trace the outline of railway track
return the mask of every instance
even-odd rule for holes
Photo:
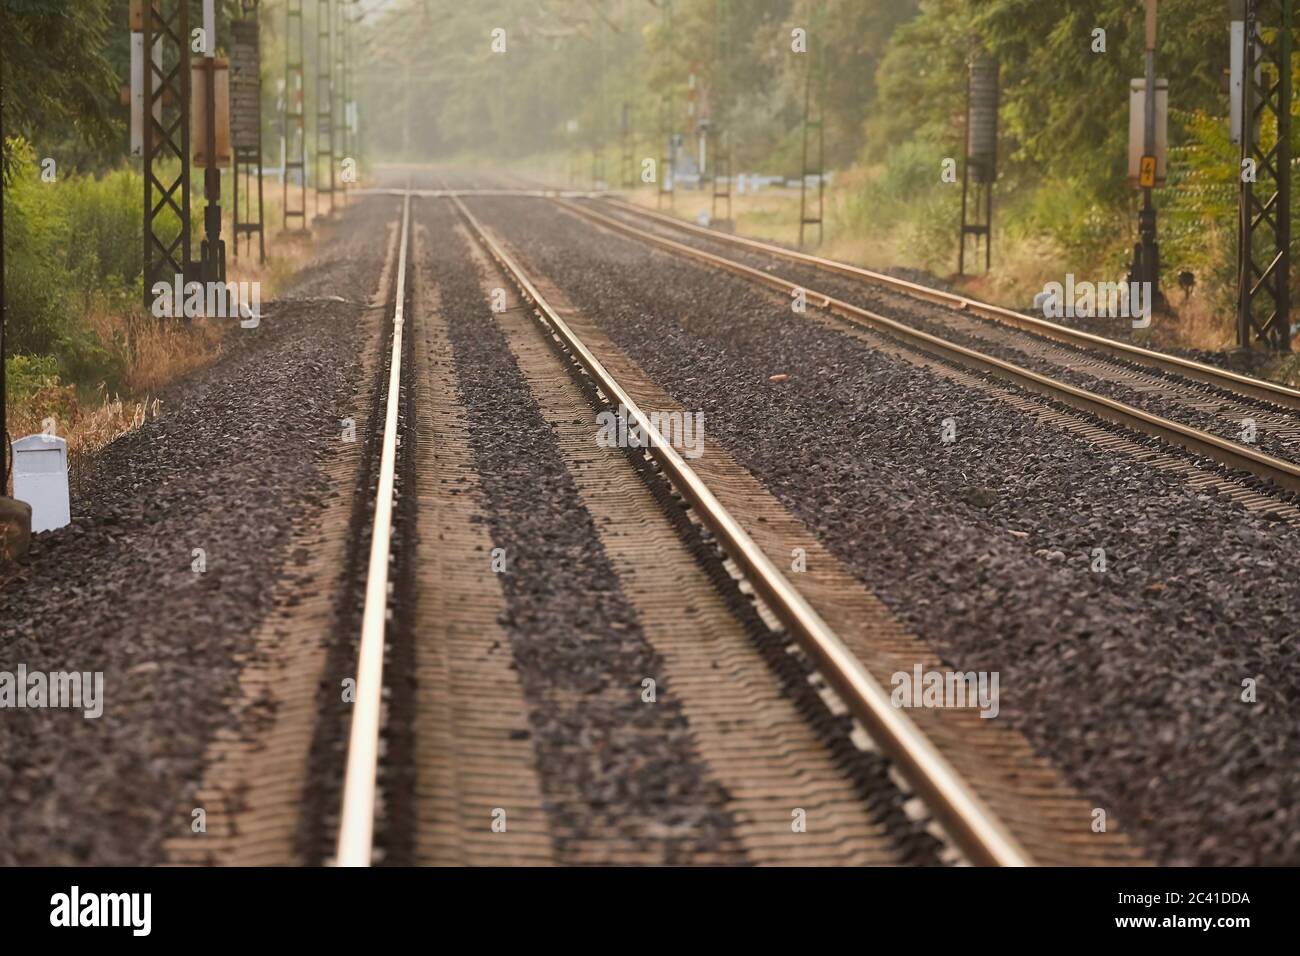
[[[928,858],[899,816],[871,840],[859,835],[821,847],[784,845],[751,821],[772,816],[771,774],[830,774],[812,789],[830,811],[860,800],[877,815],[881,799],[853,766],[862,747],[817,712],[819,686],[851,715],[899,780],[893,802],[918,797],[930,832],[940,837],[944,859],[1005,866],[1060,861],[1080,850],[1092,862],[1135,862],[1141,857],[1123,839],[1099,843],[1070,833],[1081,815],[1077,798],[1015,733],[974,720],[965,730],[935,712],[907,713],[892,706],[876,650],[892,661],[930,660],[931,652],[882,633],[856,581],[807,575],[796,589],[771,560],[797,532],[771,537],[785,514],[760,504],[759,486],[738,492],[714,458],[692,466],[661,434],[643,453],[618,454],[588,474],[591,410],[624,407],[629,421],[657,435],[643,408],[667,407],[554,286],[470,208],[519,201],[546,208],[535,196],[462,195],[445,188],[402,190],[400,224],[392,223],[391,325],[373,402],[384,414],[372,440],[374,496],[363,592],[356,676],[333,861],[344,866],[410,862],[542,863],[661,859],[631,838],[598,839],[566,827],[536,727],[537,689],[515,672],[518,655],[485,653],[514,639],[499,624],[512,614],[492,579],[465,565],[464,556],[502,544],[500,533],[473,530],[497,519],[500,502],[480,493],[477,514],[468,495],[451,504],[446,487],[484,469],[462,411],[465,371],[450,368],[450,342],[428,324],[443,289],[426,268],[458,240],[476,256],[482,303],[508,285],[513,305],[489,322],[508,329],[509,346],[558,435],[567,435],[564,458],[598,524],[628,523],[627,529],[600,532],[637,610],[680,681],[698,696],[685,709],[705,767],[720,767],[747,860],[785,863],[793,852],[821,863],[856,845],[840,862],[917,862]],[[728,641],[657,601],[678,583],[680,567],[657,577],[645,567],[663,563],[664,538],[655,540],[645,527],[676,510],[695,526],[727,580],[702,579],[705,590],[737,588],[742,601],[716,605],[713,630],[726,615],[739,615],[760,652],[744,672],[745,699],[718,692],[717,661],[738,667]],[[498,808],[511,798],[511,841],[485,839],[448,819],[479,819]],[[558,198],[567,211],[609,229],[618,221]],[[633,506],[625,488],[630,481],[668,490]],[[773,287],[784,280],[732,262],[726,270]],[[681,859],[730,863],[738,858],[723,845]],[[571,378],[585,399],[566,399],[555,391],[553,375]],[[792,639],[814,671],[786,671]],[[790,719],[817,730],[791,752]],[[748,750],[737,751],[731,726],[752,723]],[[836,306],[857,307],[811,290],[808,301]],[[635,234],[677,254],[682,243]],[[443,210],[433,222],[418,224],[418,208]],[[775,803],[803,803],[798,785]],[[775,641],[753,638],[755,620]],[[712,599],[697,590],[692,613]],[[808,747],[836,753],[828,765]],[[832,780],[855,779],[856,794]],[[818,568],[836,560],[819,552]],[[925,351],[947,356],[936,342]]]
[[[882,275],[742,237],[731,236],[618,202],[616,217],[596,210],[592,204],[554,199],[562,208],[599,226],[684,257],[732,273],[787,294],[802,293],[810,305],[851,324],[869,328],[963,367],[978,370],[1123,428],[1151,436],[1196,455],[1208,457],[1233,470],[1247,472],[1286,492],[1300,491],[1300,464],[1208,430],[1215,414],[1228,413],[1219,427],[1240,428],[1244,418],[1257,419],[1258,429],[1276,431],[1276,448],[1300,448],[1300,423],[1291,412],[1300,406],[1300,394],[1292,389],[1070,329]],[[1049,338],[1069,346],[1071,359],[1095,377],[1102,371],[1096,357],[1083,350],[1097,349],[1153,374],[1137,384],[1144,390],[1170,396],[1169,411],[1186,410],[1202,427],[1163,415],[1067,380],[1058,367],[1024,361],[979,339],[964,326],[995,323],[1013,327],[1017,335]],[[813,287],[805,276],[787,277],[796,265],[858,284],[869,283],[937,306],[964,327],[927,330],[847,300],[854,292],[842,281],[834,293]],[[744,249],[745,257],[733,258],[700,246],[706,244]],[[1133,378],[1128,368],[1119,374]]]
[[[356,673],[356,691],[349,735],[335,862],[341,866],[361,866],[370,864],[375,814],[384,682],[385,637],[389,607],[389,584],[402,384],[407,262],[410,239],[411,198],[404,198],[398,244],[398,265],[379,473],[375,498]]]
[[[1029,855],[948,762],[901,711],[891,705],[889,695],[759,547],[737,519],[723,505],[594,354],[555,311],[512,257],[487,233],[458,197],[452,200],[476,236],[530,304],[539,320],[559,339],[585,374],[590,376],[611,405],[627,409],[627,416],[649,437],[648,452],[762,598],[809,655],[875,741],[899,767],[960,848],[975,863],[991,865],[1028,865]]]
[[[571,372],[587,380],[610,406],[621,408],[651,438],[646,453],[714,539],[748,585],[814,662],[820,674],[902,775],[964,857],[977,864],[1028,865],[1032,856],[941,752],[903,711],[891,705],[889,694],[805,598],[776,567],[740,522],[665,438],[588,345],[568,325],[521,266],[482,225],[458,197],[436,200],[453,203],[468,233],[509,280],[545,334],[555,338],[575,365]],[[401,420],[398,411],[403,391],[403,336],[409,304],[404,303],[413,196],[407,193],[403,206],[399,262],[384,424],[357,669],[356,696],[349,739],[335,863],[346,867],[371,864],[377,814],[383,814],[385,801],[376,782],[380,769],[385,709],[384,656],[391,596],[394,493]]]
[[[684,255],[672,227],[529,192],[438,187],[415,181],[372,201],[363,221],[387,239],[345,289],[367,335],[360,385],[344,406],[365,439],[330,452],[331,495],[293,537],[293,569],[241,675],[240,724],[214,741],[200,796],[212,835],[166,842],[172,862],[545,865],[558,863],[1127,864],[1174,858],[1182,845],[1149,821],[1179,806],[1195,756],[1161,754],[1170,773],[1140,766],[1164,727],[1150,712],[1184,725],[1157,664],[1090,672],[1118,646],[1140,646],[1142,628],[1206,695],[1220,675],[1223,634],[1242,631],[1246,600],[1205,580],[1264,589],[1300,523],[1300,513],[1268,484],[1125,432],[986,375],[930,342],[817,305],[859,302],[751,253]],[[897,710],[883,688],[911,668],[1002,674],[1008,720],[986,720],[961,705]],[[698,409],[717,424],[698,460],[663,439],[646,449],[596,448],[593,415],[620,407],[650,432],[656,411]],[[962,414],[963,440],[932,455],[931,421],[952,409]],[[1110,550],[1113,575],[1093,577],[1077,556],[1095,543]],[[792,320],[777,280],[802,287],[815,308]],[[1171,611],[1165,588],[1204,592],[1203,605]],[[1219,712],[1219,750],[1251,737]],[[1274,636],[1287,594],[1252,621]],[[790,830],[791,808],[806,808],[814,824],[805,836]],[[1291,410],[1234,392],[1234,400],[1285,418]],[[1181,396],[1228,390],[1169,377]],[[659,684],[654,707],[638,698],[643,674]],[[1089,827],[1096,810],[1113,814],[1108,832]],[[968,508],[971,488],[999,499]],[[499,551],[510,573],[486,572]],[[1186,531],[1211,517],[1202,542]],[[784,569],[793,548],[809,566]]]
[[[856,266],[786,248],[775,244],[710,229],[606,195],[603,201],[616,209],[690,235],[805,266],[823,272],[897,292],[962,313],[976,316],[1074,346],[1106,353],[1136,364],[1177,374],[1189,379],[1295,410],[1300,410],[1300,390],[1243,375],[1185,358],[1097,335],[1015,311]]]

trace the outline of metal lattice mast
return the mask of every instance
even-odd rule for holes
[[[597,82],[597,115],[593,131],[592,158],[592,190],[598,190],[605,179],[605,161],[606,113],[605,76],[607,60],[603,2],[597,1],[597,15],[595,27],[598,52],[599,72]]]
[[[305,145],[305,123],[304,34],[303,0],[287,0],[285,45],[286,55],[283,126],[284,146],[283,193],[283,229],[288,232],[290,219],[298,219],[298,229],[306,229],[307,195]],[[290,171],[297,171],[300,202],[297,209],[292,207],[289,200]]]
[[[261,88],[260,78],[261,72],[260,27],[258,13],[258,0],[240,0],[244,18],[231,24],[232,34],[230,89],[232,164],[232,215],[233,253],[238,257],[241,234],[250,250],[253,233],[257,234],[259,245],[259,262],[265,263],[265,249]],[[256,220],[252,215],[252,177],[256,175],[257,211]],[[245,207],[241,220],[239,196],[241,170],[243,174]]]
[[[659,184],[657,205],[662,208],[666,194],[670,207],[674,202],[675,183],[673,175],[674,167],[674,133],[673,128],[675,100],[673,93],[673,15],[672,0],[661,0],[661,28],[664,38],[665,88],[663,92],[661,106],[661,135],[664,151],[658,176]]]
[[[315,145],[314,174],[316,194],[316,215],[321,216],[322,196],[329,196],[328,215],[332,215],[335,207],[334,190],[334,124],[333,113],[334,97],[332,67],[332,0],[318,0],[317,13],[317,37],[316,56],[317,60]]]
[[[177,274],[186,282],[192,274],[190,212],[190,38],[187,0],[161,0],[146,5],[143,20],[144,77],[142,158],[144,187],[143,286],[144,305],[151,306],[153,285],[161,280],[171,284]]]
[[[711,129],[714,140],[712,149],[713,161],[711,220],[717,220],[720,201],[726,200],[726,220],[731,220],[731,156],[732,140],[729,127],[730,116],[727,111],[731,86],[730,72],[732,61],[730,0],[715,0],[715,52],[711,94]]]
[[[621,185],[625,189],[635,189],[637,181],[635,114],[635,106],[634,99],[638,85],[639,78],[635,70],[636,58],[625,55],[624,60],[626,67],[620,87],[624,98],[621,105],[619,128],[621,145],[620,174]]]
[[[1279,351],[1291,350],[1290,312],[1291,166],[1292,31],[1294,26],[1293,0],[1245,0],[1244,56],[1241,152],[1243,173],[1253,163],[1256,182],[1243,174],[1240,188],[1238,270],[1239,292],[1237,327],[1239,345],[1246,349],[1258,343]]]
[[[636,177],[635,144],[632,117],[632,105],[630,101],[623,101],[620,122],[620,133],[622,145],[621,158],[621,181],[624,189],[630,189],[635,188]]]
[[[348,11],[344,17],[344,29],[343,90],[344,154],[359,164],[359,160],[356,155],[355,114],[355,74],[355,28],[358,14],[351,10],[356,4],[357,0],[347,0]]]
[[[216,102],[217,81],[215,0],[204,0],[203,9],[205,39],[204,52],[201,60],[204,110],[203,123],[203,145],[198,155],[202,158],[204,207],[203,222],[204,230],[200,248],[199,276],[203,282],[224,282],[226,270],[225,242],[221,237],[222,215],[218,120]]]
[[[333,38],[332,90],[333,100],[331,107],[333,126],[332,144],[335,148],[335,161],[348,157],[346,123],[345,6],[349,0],[336,0],[334,7]],[[348,184],[345,180],[340,179],[338,187],[341,200],[346,201]]]
[[[819,3],[813,13],[810,25],[811,38],[807,52],[808,64],[805,77],[805,90],[802,159],[800,185],[800,214],[799,247],[804,248],[806,226],[815,224],[818,228],[818,245],[823,239],[824,179],[824,126],[823,117],[824,95],[824,73],[822,61],[821,24],[821,7]],[[810,217],[807,180],[810,174],[817,175],[817,215]],[[815,137],[816,166],[809,168],[810,140]]]

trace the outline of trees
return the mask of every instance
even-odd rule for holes
[[[111,150],[119,150],[120,119],[113,116],[118,94],[117,75],[106,53],[110,27],[110,11],[119,6],[125,11],[125,0],[0,0],[4,26],[0,31],[0,53],[5,91],[4,131],[6,138],[16,135],[36,143],[42,150],[56,142],[63,145],[71,163],[101,159]],[[4,175],[9,176],[12,156],[7,142],[4,149]]]

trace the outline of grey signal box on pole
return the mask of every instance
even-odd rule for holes
[[[999,85],[999,63],[988,56],[980,56],[971,61],[969,77],[969,104],[967,158],[971,165],[971,178],[979,183],[992,183],[996,178],[997,140]]]
[[[958,266],[958,274],[965,274],[967,237],[974,237],[977,254],[982,241],[984,248],[985,270],[991,269],[992,193],[996,176],[999,94],[999,62],[978,48],[973,51],[968,65],[966,154],[962,182],[961,227]]]

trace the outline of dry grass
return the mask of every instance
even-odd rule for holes
[[[733,189],[731,200],[734,231],[738,234],[771,240],[793,246],[798,243],[799,190],[767,185],[757,193],[749,192],[742,194]],[[707,187],[699,190],[679,189],[673,194],[671,207],[666,197],[661,211],[692,221],[701,221],[701,215],[707,216],[711,213],[712,201],[711,189]],[[624,194],[628,200],[651,209],[660,208],[657,190],[654,186],[646,186]],[[831,221],[828,191],[827,214],[828,228]]]
[[[156,319],[140,306],[112,308],[102,303],[90,306],[82,315],[84,327],[95,334],[121,370],[126,394],[110,393],[105,383],[76,385],[53,382],[13,403],[8,410],[8,428],[12,438],[52,430],[68,442],[70,469],[76,470],[78,461],[165,411],[158,396],[167,386],[213,363],[220,355],[223,338],[239,328],[229,319],[196,319],[188,323]],[[318,232],[282,231],[282,194],[279,184],[269,180],[264,188],[267,261],[259,264],[256,243],[241,243],[240,256],[235,257],[232,224],[227,208],[223,231],[227,239],[227,281],[260,282],[263,302],[276,295],[313,256]],[[309,214],[316,208],[314,191],[309,189],[306,203]]]
[[[77,400],[75,386],[53,386],[42,390],[9,410],[9,428],[12,436],[16,437],[39,433],[48,429],[68,441],[69,470],[76,470],[82,457],[91,453],[141,425],[149,418],[160,415],[161,405],[157,399],[124,400],[117,396],[108,396],[102,387],[93,402],[83,404]]]
[[[9,430],[13,437],[49,431],[67,440],[70,468],[75,469],[79,460],[160,414],[163,408],[157,394],[172,382],[212,363],[220,353],[220,343],[231,323],[220,320],[195,320],[189,325],[156,319],[142,310],[128,311],[94,307],[83,316],[87,328],[93,331],[122,370],[127,394],[110,393],[104,382],[89,387],[51,382],[9,408]]]
[[[1169,317],[1154,319],[1152,325],[1153,335],[1151,340],[1154,347],[1221,351],[1234,348],[1237,342],[1231,314],[1226,319],[1223,310],[1215,305],[1205,296],[1195,294],[1184,300],[1181,292],[1174,291],[1169,298],[1175,314]]]
[[[222,227],[227,240],[227,278],[231,281],[257,281],[261,283],[261,294],[264,301],[278,294],[292,278],[312,257],[321,224],[315,220],[318,198],[315,189],[308,188],[306,196],[306,207],[308,214],[307,232],[296,228],[286,231],[283,227],[283,188],[278,181],[267,179],[264,188],[265,207],[263,219],[266,231],[265,243],[268,261],[259,264],[256,237],[250,243],[241,237],[237,256],[233,239],[233,229],[228,210]],[[298,203],[297,192],[291,189],[291,202],[296,209]],[[327,198],[321,208],[328,209],[329,203]],[[357,201],[356,197],[349,197],[349,204]]]
[[[150,315],[133,312],[127,313],[92,310],[84,316],[85,326],[95,332],[101,342],[115,344],[113,350],[123,365],[125,382],[129,395],[146,396],[156,393],[174,381],[211,363],[219,355],[221,341],[233,325],[229,320],[194,319],[189,324],[173,320],[159,320]]]
[[[804,249],[822,256],[880,271],[892,267],[924,268],[909,244],[908,236],[902,230],[864,230],[852,218],[851,201],[872,174],[871,170],[855,167],[838,173],[825,190],[822,241],[818,242],[818,230],[814,224],[806,228]],[[733,187],[731,231],[739,235],[776,242],[796,249],[799,243],[800,190],[796,187],[765,185],[757,192],[740,193]],[[666,201],[661,211],[692,221],[704,222],[711,213],[711,188],[698,190],[681,189],[676,192],[671,207]],[[651,186],[622,193],[629,201],[651,209],[659,208],[657,191]],[[810,214],[815,212],[816,192],[809,190]]]

